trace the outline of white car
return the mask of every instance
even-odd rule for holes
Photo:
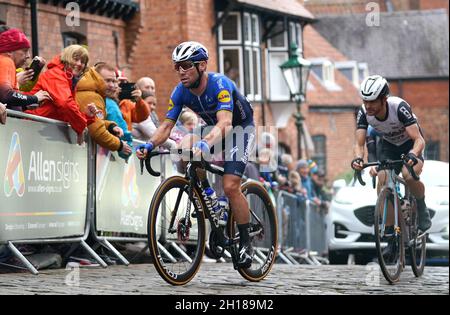
[[[355,254],[360,257],[375,256],[375,244],[373,223],[374,211],[377,196],[376,191],[372,186],[372,180],[367,168],[362,177],[367,186],[361,186],[358,181],[339,189],[333,198],[327,220],[327,227],[329,258],[331,263],[346,263],[349,254]],[[420,177],[426,188],[426,203],[432,218],[432,226],[429,231],[429,237],[427,243],[427,253],[448,256],[449,246],[449,164],[445,162],[428,160],[424,164],[423,172]],[[339,186],[336,181],[334,186]]]

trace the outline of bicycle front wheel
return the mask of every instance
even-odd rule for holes
[[[377,254],[380,267],[385,278],[388,282],[392,284],[399,281],[400,276],[403,266],[402,259],[404,251],[403,234],[402,228],[396,231],[387,227],[386,228],[387,217],[394,212],[394,203],[395,197],[392,191],[387,187],[383,187],[378,197],[375,209],[374,218],[374,228]]]
[[[247,200],[251,211],[250,222],[250,234],[254,251],[253,262],[250,268],[245,269],[239,268],[238,271],[245,279],[254,282],[260,281],[266,277],[270,271],[276,259],[277,241],[277,222],[275,209],[269,195],[263,186],[256,182],[249,181],[243,184],[241,188],[243,193]],[[229,236],[238,237],[238,230],[231,210],[231,215],[229,221]]]
[[[205,249],[205,223],[202,200],[197,190],[193,190],[194,201],[189,199],[189,181],[183,177],[175,176],[166,180],[160,185],[155,194],[150,206],[148,222],[148,239],[150,251],[152,255],[154,265],[157,271],[165,281],[173,285],[183,285],[192,280],[199,268]],[[188,204],[190,204],[190,213],[187,215]]]
[[[426,256],[426,242],[427,234],[425,233],[419,235],[418,223],[417,206],[415,198],[411,204],[410,236],[409,252],[411,260],[411,265],[413,272],[416,277],[420,277],[424,271]]]

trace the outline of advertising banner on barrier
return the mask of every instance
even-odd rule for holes
[[[140,162],[135,155],[131,156],[127,164],[118,154],[97,146],[96,184],[96,225],[97,231],[132,233],[146,235],[147,231],[148,210],[153,196],[161,180],[152,176],[145,170],[143,175],[140,174]],[[159,158],[152,158],[152,165],[156,170],[160,170],[161,164]]]
[[[0,189],[0,242],[28,239],[57,238],[83,235],[85,227],[87,196],[87,146],[76,146],[76,137],[69,127],[27,120],[10,118],[5,126],[0,125],[0,145],[2,149],[0,159],[0,174],[2,182]]]

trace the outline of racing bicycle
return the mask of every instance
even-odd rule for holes
[[[387,178],[385,184],[381,189],[378,196],[375,208],[374,217],[374,230],[377,254],[380,267],[385,278],[390,284],[398,282],[406,263],[405,251],[408,251],[413,272],[416,277],[420,277],[424,272],[426,253],[426,242],[427,234],[421,232],[418,228],[418,220],[417,203],[415,198],[409,190],[404,179],[395,173],[395,169],[399,164],[406,166],[411,176],[416,180],[420,179],[415,173],[413,168],[406,163],[404,154],[400,160],[386,160],[364,164],[363,168],[375,166],[380,171],[386,171]],[[361,176],[361,171],[355,170],[355,175],[362,186],[366,185]],[[393,228],[386,225],[393,220],[394,222]],[[375,176],[373,179],[373,186],[375,189]],[[402,185],[404,189],[402,194]]]
[[[237,266],[238,256],[239,232],[233,218],[233,210],[229,206],[228,220],[226,226],[219,225],[217,216],[211,208],[211,203],[206,202],[206,194],[197,173],[197,169],[202,169],[219,176],[224,176],[224,169],[205,161],[202,156],[201,161],[194,161],[192,151],[184,151],[180,149],[174,153],[179,157],[189,155],[185,176],[173,176],[166,179],[160,184],[154,195],[149,209],[148,224],[148,242],[154,265],[160,276],[171,285],[183,285],[192,280],[198,271],[205,251],[206,243],[206,220],[210,222],[211,231],[209,237],[209,250],[216,259],[224,257],[231,258],[234,267],[245,279],[254,282],[264,279],[270,271],[276,258],[277,242],[277,221],[275,209],[269,195],[263,185],[256,181],[246,180],[240,187],[250,206],[251,216],[249,233],[254,251],[253,262],[250,268],[241,268]],[[158,156],[173,154],[175,151],[155,151],[149,153],[146,159],[141,162],[141,172],[144,165],[149,173],[159,178],[160,174],[152,168],[151,159]]]

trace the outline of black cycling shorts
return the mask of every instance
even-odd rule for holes
[[[252,124],[245,127],[238,126],[233,128],[233,129],[221,143],[214,145],[211,149],[211,153],[216,157],[218,153],[222,153],[222,159],[225,175],[233,175],[241,177],[243,176],[246,166],[253,153],[256,141],[255,136],[255,126]],[[207,135],[202,133],[202,138]]]
[[[403,144],[399,146],[397,146],[383,139],[381,141],[381,148],[380,161],[388,159],[393,160],[400,160],[402,154],[406,155],[410,152],[414,145],[414,141],[413,140],[409,140]],[[395,170],[396,174],[400,174],[402,167],[400,164],[396,166]],[[423,156],[421,155],[417,157],[423,162],[424,160]]]

